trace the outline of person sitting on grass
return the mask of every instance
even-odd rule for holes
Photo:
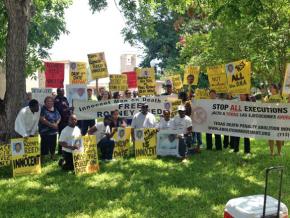
[[[77,119],[76,115],[72,114],[69,118],[68,125],[62,131],[59,138],[59,143],[62,147],[62,151],[63,159],[60,159],[59,164],[59,166],[61,166],[63,170],[74,170],[72,152],[75,150],[80,148],[80,144],[74,143],[75,141],[76,140],[81,138],[81,131],[77,126]]]
[[[96,125],[90,128],[88,132],[91,135],[96,134],[97,140],[97,144],[99,148],[100,146],[101,156],[101,160],[105,161],[109,161],[113,160],[113,154],[115,143],[113,139],[112,138],[117,129],[115,127],[111,132],[110,125],[111,121],[111,117],[109,116],[105,116],[104,120],[105,121],[96,123]]]

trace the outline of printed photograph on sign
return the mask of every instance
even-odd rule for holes
[[[70,62],[70,84],[86,84],[87,80],[86,63],[84,62]]]
[[[178,145],[179,141],[176,133],[172,133],[169,131],[160,131],[157,135],[157,155],[164,156],[170,156],[168,155],[177,156],[178,154]]]
[[[72,105],[72,101],[73,99],[80,100],[86,100],[88,99],[87,94],[87,89],[86,85],[79,84],[75,84],[73,85],[66,85],[66,89],[67,97],[69,104]]]
[[[125,138],[125,128],[118,128],[118,140],[124,140]]]
[[[197,85],[198,83],[200,71],[200,67],[198,66],[187,66],[185,69],[184,77],[183,82],[184,85]]]
[[[135,131],[135,141],[145,142],[144,141],[144,129],[137,129],[133,130]]]
[[[12,156],[16,156],[23,155],[25,154],[24,145],[23,141],[19,141],[17,142],[12,142],[11,145]]]
[[[234,74],[235,70],[235,66],[234,63],[230,63],[225,65],[226,67],[226,73],[232,75],[230,74]]]
[[[84,151],[84,147],[82,139],[80,138],[81,139],[77,139],[73,140],[72,145],[78,147],[80,148],[78,149],[77,150],[77,151],[82,152]]]

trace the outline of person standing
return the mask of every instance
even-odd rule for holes
[[[207,148],[205,149],[210,150],[212,150],[213,145],[212,138],[212,134],[210,133],[206,133],[206,140]],[[216,150],[222,150],[222,148],[221,135],[217,134],[214,134],[215,138],[215,144]],[[210,99],[214,100],[215,99],[217,98],[217,95],[215,90],[210,90],[209,95],[210,95]]]
[[[40,115],[40,110],[38,101],[34,99],[32,99],[27,106],[21,109],[18,114],[15,121],[15,125],[14,128],[17,133],[23,137],[31,137],[36,135],[37,133],[38,126]]]
[[[172,123],[172,129],[178,131],[179,137],[179,154],[183,160],[184,161],[186,161],[186,154],[187,146],[188,148],[191,144],[192,138],[191,139],[192,131],[192,121],[190,117],[185,114],[186,111],[184,106],[183,105],[179,105],[181,106],[178,106],[178,114],[173,118]]]
[[[47,97],[46,97],[44,101],[44,105],[41,109],[39,127],[39,131],[41,139],[41,155],[43,156],[50,154],[51,159],[54,160],[57,138],[58,128],[59,122],[60,124],[61,117],[59,113],[55,107],[54,109],[54,101],[53,97],[49,96]]]
[[[65,93],[63,88],[58,88],[57,91],[57,95],[54,100],[54,106],[59,113],[60,113],[61,119],[58,127],[58,131],[59,135],[60,135],[62,131],[68,124],[69,117],[71,113],[71,112],[67,98],[64,95]],[[58,152],[59,156],[62,152],[62,149],[60,144],[59,144],[58,148]]]
[[[173,85],[171,80],[166,80],[165,84],[165,88],[166,92],[161,94],[163,96],[172,96],[177,97],[177,95],[173,93]]]
[[[82,135],[80,130],[77,126],[77,119],[76,115],[72,114],[69,118],[68,122],[68,126],[65,127],[61,133],[59,138],[59,142],[62,148],[62,153],[63,159],[60,159],[59,164],[59,166],[61,166],[63,170],[74,170],[73,159],[72,151],[79,149],[79,146],[75,145],[74,141],[77,139],[80,139]]]
[[[80,122],[81,126],[81,131],[82,135],[86,135],[89,128],[93,127],[95,124],[95,119],[90,119],[92,120],[83,120]],[[88,91],[87,92],[88,100],[91,101],[93,100],[92,91],[92,89],[90,88],[86,90]]]
[[[186,92],[190,99],[194,96],[196,86],[193,84],[195,79],[194,75],[190,74],[191,75],[188,75],[186,79],[187,79],[187,85],[184,85],[183,87],[183,91]]]
[[[157,129],[160,130],[172,130],[172,125],[171,114],[169,110],[164,110],[163,112],[163,116],[160,120],[160,121],[157,125]]]

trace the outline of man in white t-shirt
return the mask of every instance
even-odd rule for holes
[[[179,134],[179,153],[181,157],[185,159],[186,155],[186,148],[187,146],[190,147],[192,130],[192,121],[190,117],[186,115],[185,114],[185,108],[183,105],[179,105],[181,106],[178,106],[178,115],[177,115],[174,117],[172,122],[173,130],[176,130]]]
[[[62,147],[62,153],[63,157],[64,158],[59,161],[59,165],[65,170],[72,170],[74,169],[73,162],[73,158],[72,154],[73,150],[75,150],[80,149],[81,143],[74,143],[79,140],[81,140],[81,133],[80,129],[76,126],[77,124],[77,119],[76,115],[72,114],[69,118],[68,125],[62,131],[59,138],[59,143]]]
[[[27,137],[34,136],[37,134],[38,125],[40,116],[40,111],[38,101],[34,99],[32,99],[27,106],[21,109],[18,114],[15,121],[15,131],[20,135],[23,137]]]
[[[143,103],[141,107],[141,111],[134,115],[131,126],[132,128],[132,138],[133,142],[135,140],[134,133],[134,129],[147,128],[155,128],[156,126],[156,119],[154,115],[148,111],[148,104],[144,103]]]
[[[111,117],[109,116],[105,116],[103,122],[99,122],[94,125],[96,126],[91,127],[88,131],[89,134],[95,134],[97,138],[97,144],[99,148],[100,146],[101,156],[101,160],[106,160],[104,161],[110,160],[108,161],[113,160],[113,154],[115,143],[113,139],[112,138],[114,134],[117,130],[117,128],[115,128],[112,130],[109,125],[111,121]]]
[[[159,123],[157,125],[157,129],[160,130],[172,130],[172,120],[170,118],[170,111],[168,110],[164,110],[163,113],[163,118],[161,118]]]

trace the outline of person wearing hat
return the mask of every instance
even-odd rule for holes
[[[176,96],[177,98],[177,95],[173,93],[173,85],[171,80],[166,80],[165,82],[165,86],[166,92],[161,94],[161,95],[166,96]]]
[[[156,126],[156,119],[154,115],[148,111],[148,104],[144,103],[143,103],[141,107],[141,111],[134,115],[131,126],[132,128],[132,139],[134,142],[134,129],[147,128],[155,128]]]
[[[191,142],[192,128],[192,121],[190,117],[186,115],[186,110],[184,106],[183,105],[179,105],[181,106],[178,106],[178,114],[173,118],[172,125],[173,130],[174,130],[178,131],[179,137],[179,154],[185,161],[186,155],[186,150],[189,145],[190,147]]]
[[[97,138],[97,145],[100,149],[101,153],[101,160],[113,160],[113,154],[115,143],[113,139],[112,138],[114,134],[117,130],[117,128],[115,128],[111,129],[110,126],[111,120],[111,116],[107,115],[106,115],[103,122],[98,122],[92,127],[88,130],[88,134],[92,135],[95,134]]]

